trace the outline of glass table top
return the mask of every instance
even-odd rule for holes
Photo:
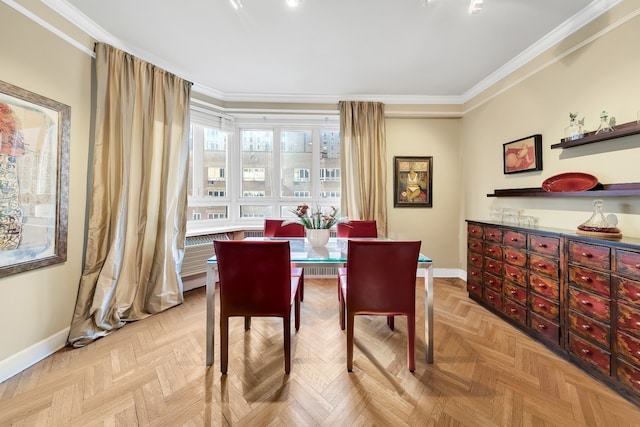
[[[347,255],[348,239],[342,238],[330,238],[326,246],[322,247],[313,247],[307,242],[305,238],[275,238],[256,237],[244,239],[251,241],[267,241],[288,240],[290,243],[290,260],[294,263],[339,263],[343,264],[347,262]],[[428,263],[433,261],[429,258],[420,253],[418,263]],[[215,255],[207,261],[215,264],[217,261]],[[356,239],[359,240],[382,240],[380,239]]]

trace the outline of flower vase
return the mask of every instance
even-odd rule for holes
[[[324,246],[328,243],[330,236],[330,229],[306,229],[306,236],[307,240],[312,247],[320,247]]]

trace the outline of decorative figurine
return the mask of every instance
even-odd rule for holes
[[[596,132],[596,134],[613,131],[614,129],[612,125],[612,124],[614,120],[613,116],[610,121],[608,118],[608,114],[607,111],[603,110],[600,116],[601,121],[599,126]]]
[[[569,112],[570,120],[570,124],[565,129],[565,140],[575,140],[583,137],[583,131],[582,126],[584,123],[584,118],[580,122],[577,118],[578,113],[573,113]]]

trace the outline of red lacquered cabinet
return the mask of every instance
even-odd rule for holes
[[[546,345],[552,350],[602,381],[636,404],[640,405],[640,239],[623,238],[617,241],[580,236],[571,231],[544,229],[531,229],[491,222],[467,221],[468,227],[468,287],[469,297]]]

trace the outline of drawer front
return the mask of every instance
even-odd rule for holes
[[[482,287],[479,283],[475,282],[468,282],[467,285],[467,290],[469,294],[473,294],[481,298],[482,296]]]
[[[468,282],[474,282],[479,284],[482,283],[482,273],[481,269],[470,266],[469,268],[468,275]]]
[[[481,254],[473,252],[468,252],[468,264],[470,265],[481,269],[483,265],[483,258]]]
[[[613,280],[615,286],[617,290],[617,295],[618,299],[624,300],[626,302],[631,303],[639,307],[640,307],[640,282],[633,281],[625,279],[614,277]]]
[[[526,251],[507,247],[505,247],[504,252],[504,261],[510,264],[522,267],[526,266],[527,260]]]
[[[529,268],[537,273],[542,274],[557,280],[559,279],[559,262],[557,259],[553,259],[541,256],[534,254],[529,254]]]
[[[559,302],[559,287],[558,283],[548,278],[534,274],[530,274],[529,281],[530,290],[546,298],[555,302]]]
[[[526,248],[527,241],[526,240],[526,234],[518,232],[512,231],[505,231],[503,241],[505,245],[516,248]]]
[[[492,258],[496,260],[502,260],[503,256],[502,248],[499,244],[495,243],[485,243],[484,248],[484,255],[488,257]]]
[[[522,306],[526,306],[527,299],[527,295],[526,288],[521,287],[509,282],[504,282],[504,295],[505,297],[514,301],[522,305]]]
[[[581,339],[573,333],[569,333],[569,347],[572,354],[581,359],[589,363],[605,374],[610,376],[611,357],[609,353]]]
[[[485,232],[484,234],[485,240],[493,242],[501,243],[502,241],[503,231],[499,228],[491,227],[487,227],[485,228]]]
[[[526,326],[526,309],[518,304],[508,299],[504,299],[504,313],[511,318],[521,325]]]
[[[574,310],[587,316],[606,323],[610,323],[610,300],[572,288],[569,288],[569,307]]]
[[[640,340],[639,340],[628,335],[622,333],[618,333],[617,336],[618,354],[626,357],[635,365],[640,366]]]
[[[547,341],[552,343],[556,345],[560,345],[560,330],[559,326],[555,323],[545,318],[534,313],[530,313],[530,326],[532,330]]]
[[[510,280],[523,286],[526,286],[527,282],[527,275],[526,270],[518,267],[506,264],[504,266],[504,278]]]
[[[484,270],[485,272],[489,272],[497,276],[502,276],[502,261],[499,261],[488,258],[484,258]]]
[[[484,282],[483,282],[486,287],[494,290],[497,292],[501,292],[502,290],[502,279],[491,274],[485,272],[483,278],[484,276]]]
[[[610,274],[597,272],[589,269],[579,267],[571,266],[569,268],[569,284],[576,287],[590,291],[602,296],[607,297],[611,297],[611,278]]]
[[[640,253],[626,251],[618,249],[616,252],[615,271],[619,274],[629,277],[633,279],[640,280]]]
[[[529,308],[534,312],[550,320],[559,321],[559,305],[555,303],[532,293],[529,296]]]
[[[468,224],[468,235],[469,237],[473,237],[477,239],[482,239],[483,237],[483,229],[480,225],[474,224]]]
[[[474,239],[469,239],[468,242],[468,250],[472,252],[481,254],[483,249],[482,241]]]
[[[594,245],[573,241],[569,241],[569,263],[590,267],[598,268],[606,270],[610,270],[611,265],[610,260],[610,248]]]
[[[485,300],[491,305],[501,310],[502,310],[502,301],[501,294],[492,290],[486,288],[485,293]]]
[[[617,323],[619,330],[623,330],[623,331],[639,338],[640,338],[640,309],[635,308],[622,303],[618,302],[617,306],[618,310],[618,316]]]
[[[571,330],[583,337],[600,344],[606,348],[610,348],[610,330],[609,326],[600,323],[590,318],[577,313],[573,311],[569,311],[569,318]]]
[[[618,363],[617,376],[621,383],[625,384],[636,392],[640,394],[640,369],[631,366],[619,360]]]
[[[556,237],[552,237],[542,236],[534,234],[528,234],[529,242],[528,246],[529,250],[541,254],[548,255],[554,257],[559,257],[559,253],[560,239]]]

